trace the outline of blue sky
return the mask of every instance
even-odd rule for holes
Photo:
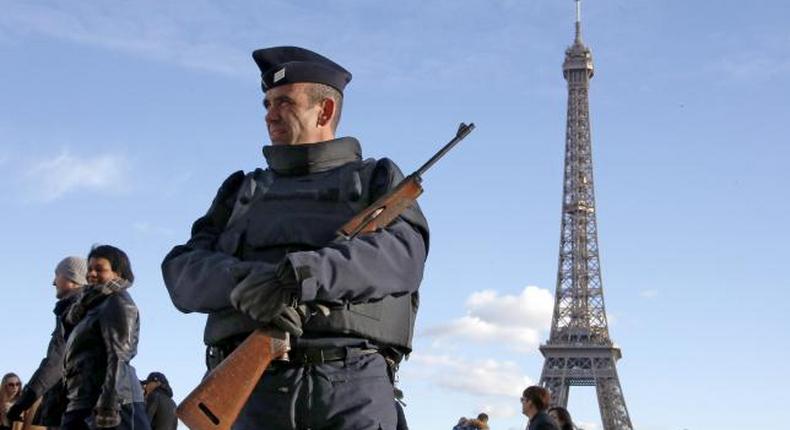
[[[450,428],[459,417],[489,410],[493,429],[522,429],[527,421],[519,413],[519,391],[539,378],[542,359],[536,347],[547,338],[558,255],[566,92],[560,64],[573,36],[574,4],[569,0],[501,0],[368,2],[360,0],[296,1],[47,2],[5,0],[0,15],[0,213],[0,273],[4,274],[0,372],[14,370],[27,380],[43,355],[52,324],[52,270],[61,257],[86,254],[93,243],[111,243],[129,252],[138,280],[132,291],[142,314],[140,352],[133,362],[141,376],[158,369],[169,375],[179,399],[202,377],[202,315],[182,315],[171,306],[159,274],[159,263],[171,247],[187,240],[191,222],[206,210],[219,184],[231,171],[261,166],[260,147],[266,142],[258,72],[249,53],[264,46],[301,45],[329,56],[353,72],[339,134],[359,137],[367,157],[390,156],[407,172],[416,168],[454,134],[458,122],[476,122],[477,130],[426,175],[422,206],[432,226],[432,245],[423,286],[415,353],[401,369],[401,387],[406,391],[410,426],[418,430]],[[596,71],[590,94],[600,250],[610,333],[625,354],[618,367],[633,423],[643,430],[782,427],[788,377],[775,364],[790,352],[787,330],[788,201],[790,32],[786,24],[787,4],[777,0],[700,2],[631,0],[587,1],[583,5],[583,38],[592,50]],[[601,429],[593,392],[577,388],[571,391],[571,413],[588,430]]]

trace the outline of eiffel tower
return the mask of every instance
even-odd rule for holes
[[[539,384],[551,391],[553,405],[567,407],[570,386],[595,386],[604,430],[633,430],[623,395],[615,364],[621,357],[621,351],[610,339],[605,311],[598,250],[591,147],[588,92],[590,79],[594,76],[591,52],[582,42],[581,31],[580,0],[576,0],[575,41],[566,51],[562,72],[568,84],[568,98],[561,235],[555,303],[549,340],[539,348],[545,359]]]

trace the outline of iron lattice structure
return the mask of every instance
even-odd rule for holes
[[[604,430],[632,430],[632,426],[617,373],[616,363],[621,357],[621,351],[610,339],[604,303],[597,236],[588,94],[589,82],[593,75],[592,53],[582,42],[579,0],[577,0],[576,36],[573,45],[566,50],[563,73],[568,85],[568,101],[561,234],[556,293],[550,338],[540,349],[545,358],[540,385],[551,390],[552,404],[567,407],[570,386],[595,386]]]

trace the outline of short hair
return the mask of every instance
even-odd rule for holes
[[[487,422],[489,420],[489,416],[485,413],[481,412],[482,413],[478,414],[477,419],[483,422]]]
[[[110,245],[95,245],[88,254],[88,261],[92,258],[106,258],[110,263],[111,269],[119,275],[123,279],[129,282],[134,282],[134,276],[129,259],[126,253],[120,249]]]
[[[319,83],[310,83],[305,88],[305,92],[307,95],[310,103],[314,105],[327,98],[332,99],[335,103],[335,114],[330,125],[333,132],[336,130],[341,117],[343,97],[342,93],[336,89],[328,85]]]
[[[530,400],[533,404],[538,410],[545,410],[549,406],[550,402],[550,394],[548,390],[542,387],[538,386],[530,386],[525,389],[523,393],[524,400]]]

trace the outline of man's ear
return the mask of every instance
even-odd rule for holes
[[[331,125],[333,119],[336,114],[336,104],[333,98],[325,98],[322,102],[321,107],[321,111],[318,118],[318,125],[323,126]]]

